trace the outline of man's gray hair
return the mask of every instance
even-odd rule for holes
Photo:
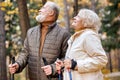
[[[59,14],[59,7],[56,3],[49,1],[47,1],[45,5],[48,5],[49,3],[50,8],[54,10],[55,12],[55,22],[58,18]]]
[[[88,28],[86,27],[91,28],[92,28],[96,30],[97,31],[98,31],[101,25],[101,23],[100,19],[97,14],[93,11],[88,9],[81,9],[78,14],[79,18],[84,22],[81,23],[85,26],[84,27]]]

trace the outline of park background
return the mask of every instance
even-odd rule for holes
[[[60,6],[60,12],[59,19],[56,21],[62,26],[63,26],[69,31],[73,34],[74,33],[73,30],[70,29],[70,26],[72,18],[76,15],[81,8],[86,8],[91,9],[96,12],[99,16],[101,20],[102,24],[100,31],[99,31],[102,43],[103,46],[106,52],[109,61],[107,65],[102,71],[104,74],[105,80],[120,80],[120,0],[0,0],[0,80],[10,80],[11,75],[10,74],[8,71],[8,66],[13,58],[14,56],[16,59],[21,50],[23,46],[23,42],[26,35],[27,30],[31,27],[38,25],[38,24],[35,19],[35,18],[38,13],[38,11],[43,5],[46,1],[52,1],[58,3],[56,4]],[[23,72],[19,74],[15,74],[15,80],[29,80],[28,77],[27,72],[27,68],[23,70]]]

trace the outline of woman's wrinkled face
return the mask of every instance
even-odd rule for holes
[[[81,30],[83,28],[82,21],[79,16],[79,15],[75,16],[73,19],[71,28],[72,28],[77,31]]]

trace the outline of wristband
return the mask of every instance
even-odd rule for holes
[[[77,62],[76,61],[72,59],[71,61],[72,65],[71,63],[71,69],[74,70],[77,64]]]

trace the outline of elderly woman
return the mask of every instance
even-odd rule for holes
[[[64,68],[65,66],[64,73],[64,80],[71,80],[70,78],[72,78],[72,80],[99,80],[103,80],[103,76],[101,72],[101,70],[107,63],[107,57],[103,48],[102,47],[100,39],[98,33],[99,27],[100,29],[101,24],[100,20],[97,14],[91,10],[87,9],[81,9],[78,14],[78,15],[74,17],[71,28],[73,28],[75,31],[75,35],[74,33],[68,41],[68,46],[69,44],[64,62]],[[62,63],[61,61],[57,60],[56,63],[56,67],[58,71],[59,69],[60,65],[61,66],[60,62]],[[67,70],[69,70],[70,68],[71,72]]]

